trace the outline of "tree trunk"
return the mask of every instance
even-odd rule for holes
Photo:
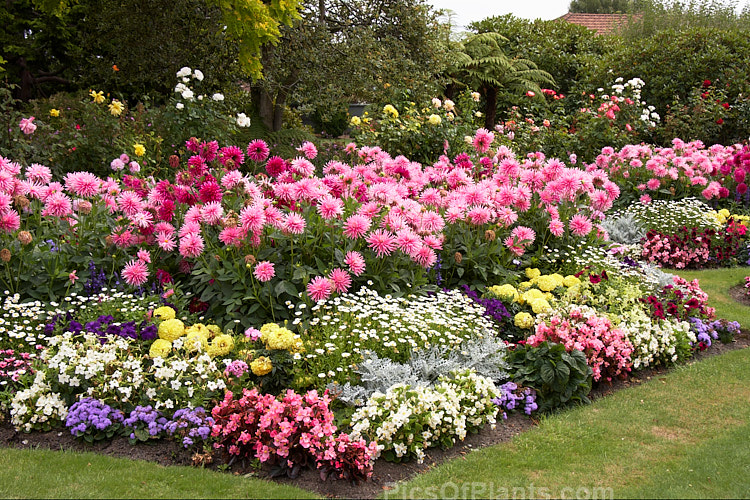
[[[486,89],[485,123],[485,128],[488,130],[493,130],[495,125],[496,116],[497,100],[498,89],[493,86],[487,86]]]

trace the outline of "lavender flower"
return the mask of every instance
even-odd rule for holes
[[[118,428],[124,416],[122,411],[114,409],[108,405],[94,398],[84,398],[71,406],[65,421],[65,426],[70,429],[72,435],[76,437],[86,436],[90,436],[90,440],[107,438],[111,437]]]
[[[206,441],[210,436],[211,432],[211,428],[215,421],[201,406],[194,409],[186,408],[177,410],[170,421],[165,424],[165,430],[168,435],[172,436],[177,435],[181,437],[183,446],[187,448],[195,444],[195,441]]]
[[[165,429],[168,420],[158,411],[154,409],[151,405],[145,406],[138,405],[123,422],[124,427],[131,431],[129,437],[131,441],[145,441],[151,438],[158,438]]]
[[[530,415],[539,408],[536,402],[536,392],[530,388],[520,388],[513,382],[507,382],[498,388],[500,395],[496,398],[492,399],[493,403],[503,410],[503,420],[507,419],[507,412],[514,410],[520,405],[523,405],[524,414]]]

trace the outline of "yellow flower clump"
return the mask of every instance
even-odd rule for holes
[[[203,351],[208,351],[209,345],[208,338],[203,331],[194,329],[188,332],[186,329],[186,337],[184,345],[186,350],[190,352]]]
[[[212,357],[219,356],[224,356],[230,353],[234,346],[234,340],[230,335],[226,334],[222,334],[215,337],[211,342],[208,348],[208,352]]]
[[[262,376],[267,374],[271,372],[273,367],[270,359],[264,356],[261,356],[251,362],[250,367],[252,372],[257,376]]]
[[[505,284],[501,285],[494,285],[487,290],[502,300],[517,301],[519,296],[518,292],[514,286],[510,284]]]
[[[175,310],[170,307],[166,306],[162,306],[154,310],[153,316],[158,319],[163,320],[169,320],[175,318],[176,314]]]
[[[391,115],[394,118],[398,118],[399,114],[395,107],[390,104],[386,104],[383,109],[383,113]]]
[[[520,296],[518,301],[522,304],[528,303],[529,304],[535,300],[545,298],[545,294],[539,289],[533,288],[525,292]]]
[[[572,287],[575,285],[580,285],[581,281],[579,278],[573,275],[569,275],[565,277],[563,281],[563,285],[568,288]]]
[[[155,340],[151,346],[149,350],[149,355],[151,358],[160,357],[164,358],[171,352],[172,348],[172,343],[169,341],[161,338]]]
[[[171,342],[184,335],[185,331],[184,323],[178,319],[170,319],[164,321],[159,325],[158,332],[160,338]]]
[[[532,280],[541,276],[541,271],[537,268],[526,268],[525,270],[525,274],[528,279]]]
[[[287,350],[291,352],[298,352],[302,350],[302,342],[299,336],[294,334],[289,330],[272,323],[264,325],[261,329],[261,339],[264,343],[267,349],[272,350]]]
[[[532,309],[535,314],[539,314],[549,312],[552,308],[548,301],[544,298],[538,298],[530,302]]]
[[[524,329],[528,329],[533,327],[534,323],[534,318],[529,313],[525,312],[518,312],[514,317],[514,324],[518,327]]]
[[[539,289],[545,292],[550,292],[559,286],[558,280],[554,276],[550,275],[543,275],[536,278],[536,284]]]

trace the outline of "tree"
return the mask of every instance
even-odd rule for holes
[[[306,0],[300,8],[301,19],[292,26],[283,28],[281,42],[275,46],[267,45],[264,49],[264,79],[254,81],[254,99],[266,126],[275,131],[281,129],[284,109],[291,104],[307,112],[317,111],[325,115],[344,113],[348,102],[371,102],[386,99],[407,88],[414,97],[435,92],[439,86],[437,78],[445,63],[445,41],[450,36],[447,27],[440,25],[430,7],[422,0]]]
[[[22,98],[47,94],[43,84],[52,82],[82,88],[93,85],[106,85],[129,96],[140,96],[153,90],[164,93],[174,85],[174,74],[182,66],[211,68],[211,73],[226,77],[236,64],[245,75],[261,78],[261,46],[278,41],[281,26],[293,23],[301,0],[123,0],[116,2],[102,0],[5,0],[6,9],[0,11],[2,51],[0,57],[8,61],[6,67],[11,82],[19,85]]]
[[[569,7],[569,12],[574,13],[592,13],[601,14],[624,13],[633,12],[633,9],[638,7],[641,2],[638,0],[571,0]]]
[[[540,84],[554,85],[554,80],[550,74],[538,68],[533,61],[521,58],[511,58],[502,50],[502,44],[507,39],[496,33],[489,32],[470,35],[463,43],[461,51],[457,55],[455,80],[466,86],[479,91],[485,97],[485,127],[492,129],[495,124],[498,100],[498,92],[502,89],[521,94],[531,91],[541,96]]]

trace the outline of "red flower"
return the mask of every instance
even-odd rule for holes
[[[729,103],[725,102],[726,103],[722,103],[722,105],[725,109],[729,109],[730,107]]]
[[[703,81],[703,88],[708,88],[711,84],[712,82],[709,80],[707,79]]]
[[[722,118],[720,118],[716,120],[716,123],[720,125],[724,122]]]

